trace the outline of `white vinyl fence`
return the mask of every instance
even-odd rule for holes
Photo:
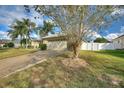
[[[83,43],[81,47],[81,50],[114,50],[115,49],[113,43]]]
[[[81,50],[95,50],[93,51],[98,50],[112,50],[116,49],[115,45],[117,44],[109,43],[89,43],[83,42],[81,48]],[[47,49],[50,50],[66,50],[67,48],[67,42],[65,41],[60,41],[62,42],[58,41],[51,41],[47,43]]]

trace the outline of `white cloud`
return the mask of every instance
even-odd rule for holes
[[[98,32],[94,32],[94,30],[91,34],[91,39],[94,40],[97,38],[101,38],[101,36]]]
[[[0,9],[0,13],[1,11],[0,16],[0,22],[1,24],[5,24],[9,25],[10,24],[16,19],[20,19],[26,17],[25,12],[23,11],[25,11],[23,7],[24,6],[19,6],[15,7],[14,5],[13,9],[15,10],[10,10],[8,9],[12,7],[10,6],[2,6]]]
[[[33,38],[40,39],[39,35],[35,34],[37,33],[32,33],[31,36]]]
[[[122,33],[124,33],[124,26],[121,26],[120,31]]]
[[[0,31],[0,39],[10,39],[8,35],[8,32],[6,32]]]
[[[105,36],[104,37],[109,40],[111,41],[113,39],[117,38],[119,36],[124,35],[124,26],[121,26],[120,31],[117,33],[111,33]]]
[[[120,33],[111,33],[105,36],[104,37],[109,40],[111,41],[111,40],[116,38],[121,35],[123,34]]]
[[[124,9],[117,9],[119,8],[115,9],[114,13],[113,11],[112,14],[113,15],[118,15],[123,16],[124,14]]]
[[[101,38],[102,36],[97,32],[90,30],[90,33],[86,36],[88,37],[86,37],[88,41],[93,41],[97,38]]]
[[[7,32],[0,31],[0,35],[5,35],[9,33]]]
[[[0,24],[4,24],[9,25],[13,22],[14,22],[15,19],[19,19],[19,20],[23,18],[27,18],[32,19],[30,20],[34,22],[38,25],[40,25],[41,24],[42,26],[42,22],[43,20],[40,14],[39,14],[35,11],[31,11],[31,12],[28,16],[28,13],[26,13],[25,8],[22,6],[0,6]],[[37,18],[37,20],[33,18],[36,16],[40,17],[39,18],[38,20]],[[12,8],[10,11],[9,8]]]
[[[26,12],[24,6],[0,6],[0,24],[3,24],[7,26],[11,25],[15,20],[16,19],[21,20],[23,18],[28,18],[33,22],[35,22],[37,26],[40,25],[40,27],[43,23],[43,17],[35,11],[33,10],[29,13]],[[9,36],[7,36],[7,32],[3,31],[0,31],[0,39],[4,39],[7,38],[8,40]],[[32,35],[32,37],[38,37],[36,35]],[[33,18],[35,17],[38,17],[38,19]]]
[[[94,32],[94,37],[96,38],[100,38],[102,36],[96,32]]]

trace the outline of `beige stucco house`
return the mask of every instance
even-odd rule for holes
[[[39,43],[40,45],[41,40],[32,39],[30,42],[31,47],[34,48],[39,48]],[[16,48],[20,47],[20,40],[15,40],[13,41],[14,43]]]
[[[47,44],[47,49],[50,50],[66,50],[67,48],[67,42],[64,35],[50,35],[52,36],[47,36],[42,38],[43,43],[46,44]]]
[[[112,40],[112,42],[114,46],[115,49],[124,49],[124,35],[122,35]]]
[[[0,40],[0,47],[3,47],[4,44],[10,42],[10,40],[7,40],[4,39]]]
[[[41,41],[42,40],[31,40],[31,46],[34,48],[38,48]]]

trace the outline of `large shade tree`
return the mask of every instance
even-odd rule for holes
[[[118,18],[118,16],[113,15],[113,12],[117,10],[118,10],[118,6],[68,6],[48,6],[36,5],[38,6],[34,6],[35,10],[36,11],[41,14],[41,15],[46,16],[52,20],[56,24],[60,27],[63,34],[65,35],[68,42],[72,47],[73,52],[75,57],[77,58],[79,53],[80,46],[82,45],[82,40],[84,41],[86,39],[87,35],[91,34],[94,31],[98,31],[102,29],[104,29],[109,26],[110,26],[112,22]],[[27,7],[26,8],[27,10]]]

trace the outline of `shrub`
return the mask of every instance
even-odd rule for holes
[[[12,42],[11,42],[7,44],[9,48],[10,46],[10,48],[13,47],[14,47],[14,43]]]
[[[0,49],[2,49],[2,46],[0,46]]]
[[[6,43],[2,46],[4,47],[8,47],[8,43]]]
[[[41,50],[46,50],[47,49],[47,45],[45,44],[41,44],[40,42],[39,47]]]
[[[109,41],[105,38],[96,38],[96,40],[94,40],[94,42],[99,43],[108,43]]]
[[[11,48],[14,47],[14,43],[10,42],[9,43],[5,43],[3,46],[3,47],[7,47]]]

